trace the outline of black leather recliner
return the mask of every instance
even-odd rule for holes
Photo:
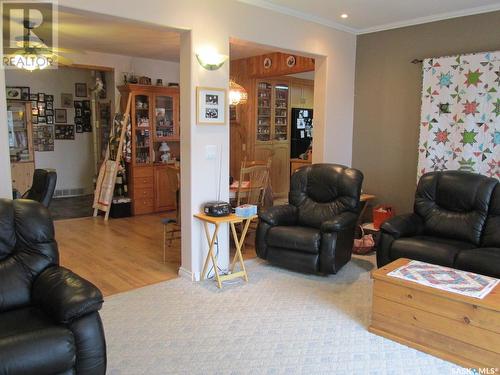
[[[336,274],[351,258],[354,234],[359,213],[359,202],[363,176],[358,170],[335,164],[314,164],[299,169],[292,176],[288,205],[272,207],[260,213],[256,237],[256,251],[258,256],[275,264],[298,271],[310,273]]]
[[[57,245],[54,239],[54,228],[48,210],[39,203],[31,200],[13,200],[0,199],[0,374],[17,375],[43,375],[60,374],[95,375],[106,374],[106,348],[103,328],[98,312],[103,302],[102,294],[94,285],[68,270],[58,265],[59,259]]]
[[[34,200],[42,203],[45,207],[49,207],[51,201],[53,196],[57,181],[57,175],[55,171],[46,169],[35,169],[31,188],[23,195],[23,198]]]
[[[498,180],[481,175],[459,171],[430,172],[422,176],[418,184],[415,198],[414,213],[397,216],[383,223],[377,250],[377,266],[381,267],[397,258],[408,258],[496,277],[500,277],[500,185]]]

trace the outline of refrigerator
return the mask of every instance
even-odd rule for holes
[[[313,109],[297,108],[292,108],[291,113],[292,120],[291,123],[291,136],[290,159],[299,158],[300,155],[306,152],[309,147],[312,143],[313,129]]]

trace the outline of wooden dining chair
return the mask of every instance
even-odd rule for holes
[[[269,190],[270,186],[271,157],[266,161],[248,161],[244,158],[240,171],[240,175],[237,192],[236,193],[236,206],[243,204],[248,204],[257,205],[260,210],[264,205],[265,197]]]
[[[248,166],[242,167],[240,171],[240,177],[236,194],[236,206],[247,204],[256,205],[259,211],[264,205],[265,196],[269,185],[270,159],[266,162],[253,162]],[[254,232],[257,228],[251,224],[247,233]],[[242,251],[245,251],[245,244],[243,243]],[[241,224],[240,232],[244,229]]]
[[[163,234],[163,262],[165,263],[166,259],[167,235],[170,235],[168,247],[171,248],[173,240],[181,238],[181,229],[180,200],[180,169],[176,167],[172,166],[167,166],[166,169],[168,180],[168,184],[167,189],[168,193],[175,196],[175,201],[174,205],[175,209],[175,218],[163,218],[161,221],[164,227]],[[179,233],[177,236],[174,234]]]

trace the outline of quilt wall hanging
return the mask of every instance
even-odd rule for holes
[[[428,59],[423,60],[423,77],[418,169],[418,179],[423,174],[431,171],[460,170],[473,172],[500,179],[500,51],[480,53]]]

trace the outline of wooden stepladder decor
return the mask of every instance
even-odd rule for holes
[[[105,220],[108,220],[110,210],[112,201],[117,174],[123,154],[123,149],[128,125],[130,118],[131,95],[129,95],[127,101],[127,106],[124,114],[116,114],[107,147],[105,158],[101,165],[96,185],[93,206],[94,210],[93,217],[97,216],[99,211],[105,212]]]

